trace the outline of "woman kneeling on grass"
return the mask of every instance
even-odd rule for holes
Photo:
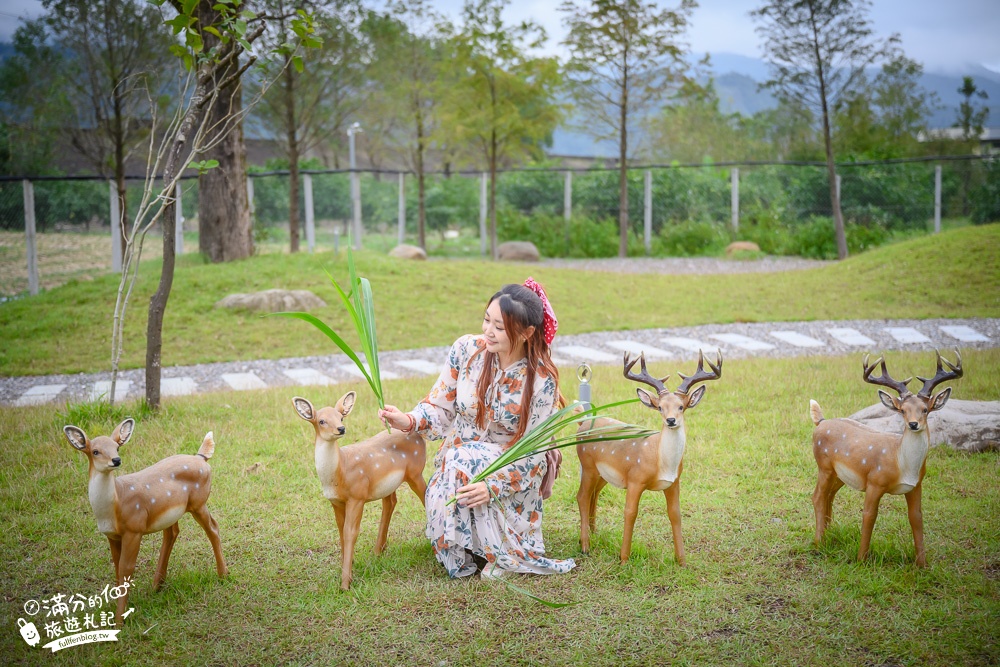
[[[523,458],[484,481],[469,485],[469,481],[526,433],[559,408],[558,372],[550,357],[550,346],[558,324],[541,286],[529,278],[524,285],[506,285],[489,300],[482,326],[482,335],[464,335],[451,346],[447,366],[427,396],[408,414],[389,404],[378,415],[389,425],[403,431],[416,430],[429,439],[443,439],[426,492],[427,534],[436,556],[451,577],[464,577],[476,573],[476,556],[486,560],[481,577],[496,578],[507,572],[547,574],[564,573],[576,566],[572,559],[558,560],[545,557],[541,526],[543,498],[547,498],[558,467],[558,451]]]

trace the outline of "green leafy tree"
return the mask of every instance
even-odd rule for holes
[[[401,159],[417,177],[417,232],[419,245],[426,250],[427,196],[426,176],[428,153],[434,144],[432,138],[438,131],[441,99],[445,96],[446,67],[448,48],[446,38],[453,28],[441,15],[433,11],[424,0],[398,0],[389,4],[387,11],[370,22],[375,55],[372,71],[377,88],[370,99],[371,117],[391,119],[394,131],[381,134],[397,148]]]
[[[501,13],[508,0],[470,0],[463,8],[464,26],[454,40],[456,57],[451,61],[456,67],[448,81],[448,95],[444,100],[439,133],[447,133],[455,143],[467,142],[489,172],[488,214],[491,255],[497,260],[496,203],[496,176],[498,168],[531,155],[541,157],[541,145],[549,140],[562,115],[562,109],[554,100],[560,81],[558,62],[553,58],[531,57],[529,51],[540,46],[545,40],[544,30],[529,21],[516,26],[504,24]]]
[[[762,87],[774,91],[779,98],[789,99],[816,112],[821,120],[838,255],[842,259],[847,257],[848,250],[840,204],[836,189],[836,174],[831,129],[832,110],[839,101],[853,90],[866,67],[893,56],[899,38],[897,34],[883,40],[874,36],[868,18],[870,3],[866,0],[767,0],[750,15],[759,22],[757,33],[762,38],[764,53],[772,68],[771,77]]]
[[[300,162],[310,151],[326,144],[344,130],[347,120],[357,109],[356,94],[362,86],[361,41],[356,30],[361,10],[358,4],[350,0],[321,5],[309,0],[268,0],[263,6],[269,18],[269,29],[263,37],[264,43],[274,49],[294,39],[293,21],[310,11],[316,24],[316,36],[309,35],[303,43],[309,49],[298,53],[284,48],[280,58],[263,66],[267,77],[275,81],[254,111],[254,116],[273,132],[284,152],[290,174],[288,185],[288,216],[291,253],[298,252],[300,244]]]
[[[735,117],[721,113],[719,99],[710,77],[703,86],[692,79],[685,82],[671,104],[664,107],[660,114],[649,121],[650,155],[653,159],[675,160],[684,163],[737,160],[744,158],[745,147],[742,135],[735,129]]]
[[[138,149],[144,149],[149,132],[148,108],[150,100],[159,101],[161,82],[177,67],[167,51],[171,43],[169,30],[164,26],[160,12],[150,4],[137,0],[42,0],[47,34],[64,54],[61,65],[61,79],[66,85],[63,91],[76,116],[65,128],[72,145],[87,159],[98,174],[112,177],[116,183],[121,218],[112,224],[125,239],[128,204],[125,183],[128,158]]]
[[[642,113],[668,93],[671,87],[683,80],[683,73],[687,68],[684,58],[688,48],[680,41],[696,4],[693,0],[682,0],[676,9],[660,9],[656,3],[639,0],[590,0],[578,5],[572,0],[567,0],[561,7],[568,33],[564,43],[570,51],[567,73],[574,99],[586,122],[585,126],[596,139],[616,139],[618,146],[619,187],[619,256],[627,256],[629,220],[627,165],[633,147],[630,142]]]
[[[18,27],[13,38],[13,53],[0,62],[0,99],[5,100],[0,106],[0,173],[7,175],[43,175],[52,173],[52,160],[54,149],[63,130],[71,121],[69,101],[64,93],[69,84],[64,80],[64,57],[49,38],[44,20],[27,21]]]
[[[978,88],[975,84],[973,77],[964,75],[962,85],[957,91],[964,97],[959,106],[958,113],[954,127],[962,128],[963,140],[967,142],[979,139],[989,114],[989,107],[975,102],[977,98],[984,101],[988,99],[987,92]]]

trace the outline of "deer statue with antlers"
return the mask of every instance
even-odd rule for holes
[[[313,425],[315,432],[315,463],[323,494],[332,503],[337,523],[342,557],[341,590],[349,590],[352,579],[352,567],[356,541],[359,533],[364,505],[370,501],[382,499],[382,511],[375,548],[375,554],[381,554],[386,547],[389,524],[397,501],[396,490],[405,480],[423,504],[426,488],[423,473],[426,454],[426,443],[418,433],[405,433],[400,431],[382,432],[373,437],[358,443],[341,447],[336,442],[347,433],[344,420],[354,406],[356,393],[350,390],[335,405],[316,410],[308,399],[295,397],[291,400],[298,415]]]
[[[71,445],[89,458],[89,499],[100,530],[109,541],[118,587],[122,586],[135,570],[141,539],[146,534],[163,531],[163,539],[154,579],[154,589],[159,590],[164,582],[171,551],[179,533],[178,521],[186,513],[190,513],[204,530],[213,548],[219,578],[224,577],[228,571],[222,552],[218,525],[206,506],[211,488],[211,471],[208,461],[214,453],[215,443],[211,432],[207,433],[196,455],[174,455],[140,471],[116,477],[114,472],[122,465],[118,450],[129,441],[134,431],[135,420],[128,418],[121,422],[110,436],[99,436],[90,440],[80,427],[66,425],[63,430]],[[116,623],[122,625],[128,597],[127,592],[117,600]]]
[[[644,355],[630,360],[628,353],[624,355],[624,377],[648,385],[658,390],[655,396],[639,387],[636,394],[644,405],[658,411],[662,420],[661,432],[645,438],[627,439],[596,443],[583,443],[576,445],[581,467],[581,480],[577,498],[581,520],[581,548],[585,553],[589,551],[590,532],[595,530],[597,499],[604,486],[609,483],[618,488],[626,489],[625,523],[620,558],[623,563],[629,559],[633,531],[641,495],[645,490],[664,491],[672,531],[675,557],[679,565],[685,564],[679,503],[680,478],[686,439],[684,412],[700,403],[706,389],[705,385],[691,391],[696,384],[721,378],[723,358],[719,351],[716,365],[709,362],[710,372],[703,370],[704,355],[699,351],[697,371],[690,377],[682,375],[681,385],[674,391],[665,388],[669,375],[661,379],[650,376],[647,370]],[[617,422],[608,418],[597,418],[596,427],[611,426]],[[641,374],[637,375],[631,372],[637,360],[641,362]],[[590,428],[593,423],[589,420],[580,425],[580,429]]]
[[[957,361],[954,365],[937,352],[937,372],[932,379],[919,378],[924,384],[916,396],[906,387],[913,377],[898,382],[889,376],[883,356],[870,365],[866,354],[863,361],[863,377],[865,382],[886,387],[896,392],[897,397],[878,389],[879,400],[888,408],[902,415],[904,422],[903,435],[880,432],[851,419],[824,419],[820,406],[815,400],[810,400],[810,414],[815,426],[813,433],[813,451],[818,468],[818,481],[812,497],[816,520],[815,545],[819,545],[832,517],[832,503],[837,492],[845,484],[865,494],[858,560],[863,560],[867,555],[882,495],[905,495],[915,549],[915,562],[920,568],[926,565],[923,537],[921,494],[930,442],[927,420],[929,413],[943,408],[952,393],[950,387],[932,396],[935,387],[944,382],[960,378],[963,374],[961,354],[955,349]],[[876,367],[880,367],[880,376],[872,376]]]

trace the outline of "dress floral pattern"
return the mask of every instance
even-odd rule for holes
[[[493,380],[486,395],[486,406],[492,413],[484,430],[475,424],[477,412],[475,386],[484,368],[484,339],[479,335],[466,335],[455,342],[450,350],[447,365],[429,393],[410,414],[414,416],[417,430],[428,439],[443,439],[433,463],[435,469],[428,485],[425,500],[427,517],[426,534],[438,559],[452,578],[473,575],[477,569],[467,550],[476,553],[503,570],[539,574],[564,573],[576,566],[572,559],[558,560],[546,558],[541,529],[542,507],[540,488],[546,469],[545,454],[523,458],[487,479],[487,483],[496,498],[485,505],[473,508],[447,503],[462,486],[499,456],[510,441],[521,417],[521,398],[527,371],[527,361],[523,359],[502,370],[494,360]],[[557,399],[555,380],[540,368],[536,375],[527,431],[554,412]]]

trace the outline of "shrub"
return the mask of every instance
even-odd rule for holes
[[[720,254],[730,241],[730,236],[722,225],[706,221],[699,221],[689,220],[677,223],[668,223],[662,228],[660,235],[662,251],[669,256],[708,256]]]
[[[1000,160],[992,159],[984,164],[984,181],[970,192],[971,208],[971,219],[976,224],[982,224],[1000,221]]]

